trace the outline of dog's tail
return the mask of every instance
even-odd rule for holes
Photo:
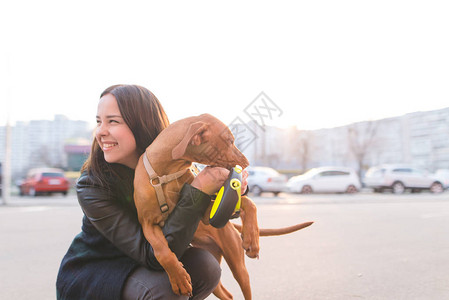
[[[304,222],[306,223],[296,224],[291,226],[279,228],[272,228],[274,229],[268,228],[264,229],[264,228],[259,229],[259,236],[276,236],[288,234],[299,230],[307,227],[313,224],[315,222]],[[242,231],[242,226],[237,224],[232,223],[235,228],[241,233]]]

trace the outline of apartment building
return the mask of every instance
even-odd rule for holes
[[[352,167],[363,172],[371,166],[386,163],[401,163],[414,165],[432,171],[442,168],[449,168],[449,108],[438,110],[412,113],[397,117],[371,121],[359,122],[340,127],[306,131],[292,128],[282,130],[278,128],[266,126],[262,128],[253,124],[241,124],[240,127],[249,127],[255,132],[256,139],[242,150],[253,165],[267,165],[278,169],[303,171],[313,167],[329,165]],[[241,129],[240,134],[246,131]]]
[[[62,115],[55,115],[54,120],[33,120],[29,122],[17,122],[15,126],[11,126],[11,173],[13,178],[19,178],[25,175],[30,168],[51,166],[64,168],[67,167],[67,155],[63,148],[68,140],[75,138],[86,138],[90,140],[92,131],[89,127],[88,122],[70,120],[66,117]],[[4,125],[0,129],[0,162],[3,162],[5,158],[5,137],[6,129]]]

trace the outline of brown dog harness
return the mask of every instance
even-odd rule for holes
[[[181,170],[175,173],[170,174],[161,176],[158,176],[151,165],[145,151],[145,154],[143,158],[144,166],[148,174],[150,179],[150,183],[154,188],[156,192],[157,199],[162,213],[165,219],[168,215],[169,208],[166,201],[162,187],[162,184],[165,184],[177,179],[184,175],[188,169]]]

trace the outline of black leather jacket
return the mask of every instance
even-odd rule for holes
[[[81,176],[76,185],[79,203],[84,213],[82,232],[76,236],[61,264],[57,282],[57,289],[58,299],[119,299],[121,288],[129,273],[138,265],[146,266],[151,269],[162,269],[154,255],[153,249],[144,236],[138,218],[132,195],[134,170],[130,169],[125,181],[112,177],[107,188],[97,184],[85,171]],[[166,221],[163,231],[171,249],[179,258],[190,244],[199,222],[210,202],[210,196],[196,189],[190,185],[185,184],[181,191],[178,203]]]

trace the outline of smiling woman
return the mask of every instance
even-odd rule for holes
[[[157,136],[161,131],[169,125],[169,120],[162,106],[159,101],[153,93],[147,89],[136,85],[113,85],[102,92],[96,115],[97,128],[95,134],[96,139],[93,142],[90,156],[83,166],[83,170],[89,169],[93,176],[101,182],[105,182],[104,173],[99,170],[110,169],[111,165],[101,163],[104,161],[111,163],[118,163],[134,169],[137,163],[136,154],[138,158]],[[125,153],[130,154],[127,158]]]
[[[98,144],[103,151],[105,160],[109,163],[119,163],[129,167],[130,168],[135,168],[140,155],[137,151],[136,146],[136,141],[132,132],[125,122],[121,114],[115,97],[111,94],[105,94],[100,100],[98,107],[97,118],[96,139]]]
[[[217,261],[209,252],[189,246],[200,220],[211,202],[210,192],[215,193],[222,185],[225,179],[216,175],[220,168],[213,168],[207,172],[201,171],[190,184],[185,184],[179,194],[179,200],[162,229],[170,248],[176,250],[177,257],[187,271],[187,276],[179,283],[174,284],[164,271],[156,258],[152,245],[148,243],[143,234],[134,202],[133,187],[135,168],[140,157],[161,131],[169,125],[168,119],[158,99],[148,89],[134,85],[116,85],[105,90],[101,95],[96,116],[97,126],[90,156],[83,166],[81,175],[76,184],[78,199],[84,214],[82,232],[76,236],[61,263],[56,285],[58,299],[108,299],[150,299],[181,299],[204,299],[213,291],[219,282],[220,269]]]

